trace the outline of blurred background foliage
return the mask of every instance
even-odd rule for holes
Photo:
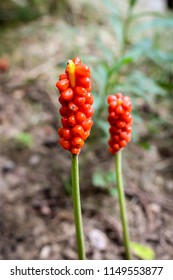
[[[47,87],[48,91],[53,93],[50,100],[57,106],[54,98],[57,94],[54,86],[57,74],[61,72],[68,58],[78,55],[91,67],[93,80],[93,91],[95,102],[94,128],[88,143],[93,150],[97,148],[98,138],[104,147],[108,137],[107,108],[106,99],[109,94],[121,91],[132,98],[134,120],[133,141],[149,150],[152,141],[159,141],[169,135],[169,139],[160,147],[170,151],[171,144],[170,137],[173,133],[172,129],[173,89],[173,22],[172,11],[167,9],[165,0],[165,7],[159,10],[138,8],[138,5],[142,0],[125,0],[120,2],[115,0],[89,1],[80,0],[74,1],[64,0],[60,1],[52,0],[48,1],[42,0],[0,0],[0,17],[1,37],[4,43],[0,47],[0,54],[12,55],[18,49],[12,62],[13,66],[11,76],[16,72],[16,65],[20,65],[27,74],[23,77],[31,84],[40,74],[44,82],[48,82]],[[93,184],[97,184],[98,176],[98,169],[93,180]],[[107,185],[107,179],[100,175],[103,184]],[[28,56],[33,57],[28,60]],[[44,76],[47,71],[47,77]]]

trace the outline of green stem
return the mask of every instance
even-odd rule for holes
[[[123,231],[124,244],[125,246],[126,257],[129,261],[131,259],[130,246],[130,242],[128,229],[128,225],[126,215],[126,208],[124,190],[123,186],[122,171],[122,166],[121,155],[121,151],[119,151],[115,156],[116,174],[117,186],[119,199],[120,209],[121,218]]]
[[[74,215],[76,231],[76,236],[78,251],[78,257],[80,260],[84,260],[85,258],[84,238],[83,231],[82,219],[81,208],[80,196],[79,181],[79,174],[78,159],[78,155],[76,155],[72,154],[72,193],[73,199]]]

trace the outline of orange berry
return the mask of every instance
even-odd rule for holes
[[[76,84],[82,87],[87,88],[91,87],[91,81],[89,77],[80,77],[82,78],[78,78],[76,82],[78,83]]]
[[[73,115],[68,118],[68,123],[70,127],[71,125],[71,127],[75,125],[76,123],[75,116]]]
[[[74,148],[71,148],[70,152],[73,154],[77,154],[76,155],[80,153],[81,149],[76,148],[72,147]]]
[[[118,105],[115,110],[116,113],[119,114],[123,114],[124,112],[124,111],[121,105]]]
[[[67,88],[67,89],[61,92],[61,96],[63,100],[64,98],[64,101],[71,101],[73,99],[74,95],[73,90],[71,88]]]
[[[88,66],[84,65],[77,65],[76,69],[75,70],[75,74],[80,76],[89,77],[90,77],[90,70]]]
[[[84,132],[84,130],[82,126],[80,125],[76,125],[72,128],[71,132],[73,136],[81,136]]]
[[[125,147],[127,144],[128,143],[124,140],[120,140],[122,141],[119,141],[119,144],[121,148]]]
[[[93,96],[89,91],[86,95],[86,104],[88,104],[92,105],[94,103],[94,99]]]
[[[80,124],[86,120],[86,115],[83,113],[79,111],[75,114],[75,117],[76,121],[79,125]]]
[[[85,97],[76,96],[74,99],[74,103],[78,106],[80,106],[84,104],[86,100]]]
[[[65,90],[69,87],[69,80],[68,79],[64,79],[59,81],[56,83],[56,86],[59,90],[61,92]]]
[[[114,95],[110,95],[107,97],[107,101],[109,105],[112,101],[116,101],[116,96]]]
[[[60,138],[59,142],[62,147],[66,150],[69,150],[70,148],[70,142],[62,138]]]
[[[71,130],[66,128],[63,128],[62,131],[62,137],[66,140],[70,140],[72,138],[71,135]]]
[[[74,137],[71,141],[72,148],[73,147],[79,149],[83,147],[84,143],[83,139],[80,137]]]
[[[68,75],[64,73],[65,74],[60,74],[59,76],[59,80],[67,79],[68,77]]]
[[[85,131],[81,136],[82,139],[85,140],[89,137],[90,133],[90,131]]]
[[[58,130],[58,134],[61,139],[63,137],[62,130],[63,132],[63,128],[59,128]]]
[[[75,95],[76,96],[85,97],[87,93],[87,90],[83,87],[76,86],[75,88],[74,86],[74,90],[73,88]]]
[[[71,110],[72,113],[74,113],[78,111],[78,108],[74,102],[69,102],[68,106],[69,110]]]
[[[77,65],[81,64],[81,59],[79,57],[75,57],[73,60],[74,64]]]
[[[83,127],[84,131],[86,131],[90,130],[93,124],[93,121],[89,118],[87,119],[83,122],[82,122],[81,126]]]
[[[85,104],[81,106],[80,110],[85,114],[87,118],[90,118],[94,113],[94,108],[89,104]]]

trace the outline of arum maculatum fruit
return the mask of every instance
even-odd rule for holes
[[[91,93],[91,79],[90,70],[88,66],[82,64],[81,59],[77,57],[72,60],[69,60],[66,67],[65,72],[59,76],[59,80],[56,84],[56,86],[59,90],[60,94],[59,101],[62,106],[59,110],[61,117],[62,127],[58,129],[59,141],[60,145],[66,150],[68,150],[73,154],[80,154],[81,149],[84,145],[84,141],[88,138],[93,122],[91,118],[94,112],[92,105],[94,101],[93,97]]]
[[[130,99],[128,96],[124,96],[120,93],[119,93],[112,95],[108,96],[107,100],[108,102],[108,111],[109,113],[108,120],[110,124],[109,133],[110,131],[110,138],[108,142],[109,146],[109,150],[112,154],[116,154],[119,150],[125,147],[131,139],[132,125],[133,119],[131,114],[132,106]]]

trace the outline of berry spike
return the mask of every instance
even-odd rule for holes
[[[62,129],[66,129],[59,132],[63,131],[66,135],[61,135],[64,133],[59,133],[60,142],[59,142],[63,149],[69,150],[73,154],[79,154],[81,149],[84,144],[84,140],[86,140],[90,134],[90,131],[93,123],[91,118],[94,112],[92,105],[94,100],[92,95],[90,91],[91,89],[91,85],[90,70],[88,66],[82,64],[81,59],[77,57],[72,60],[68,61],[65,71],[65,73],[59,75],[59,80],[56,84],[56,86],[59,90],[60,94],[59,99],[60,104],[62,105],[59,111],[61,116]],[[75,137],[80,137],[80,139],[76,139]]]
[[[108,111],[109,113],[108,120],[110,124],[110,128],[109,130],[110,134],[110,138],[108,142],[109,146],[110,146],[109,150],[112,154],[116,154],[119,150],[125,147],[131,139],[132,123],[133,119],[130,113],[132,108],[131,102],[129,97],[128,96],[124,96],[120,93],[119,93],[112,95],[108,96],[107,100],[108,102]]]

